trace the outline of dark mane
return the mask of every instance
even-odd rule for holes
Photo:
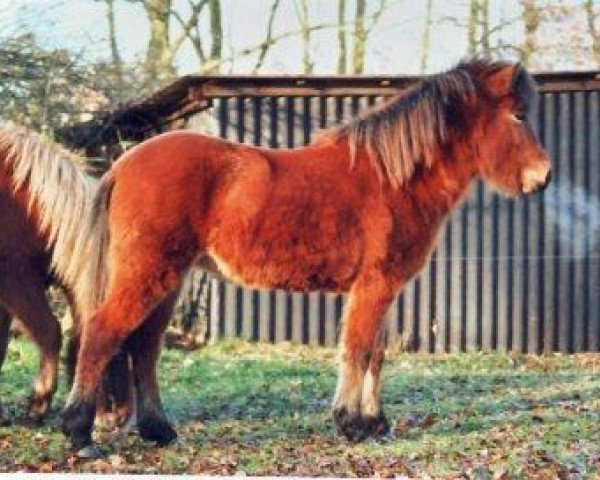
[[[380,177],[388,179],[392,185],[397,187],[406,183],[412,176],[417,164],[423,163],[428,169],[433,163],[436,150],[447,141],[452,130],[458,131],[465,128],[467,105],[477,96],[491,99],[492,92],[488,92],[484,83],[485,77],[511,65],[510,63],[478,58],[462,62],[452,69],[442,73],[429,76],[417,84],[402,91],[388,102],[367,111],[349,123],[333,129],[325,135],[336,139],[347,135],[353,163],[358,147],[364,147]],[[512,93],[528,111],[535,96],[535,84],[524,68],[518,65],[513,82]]]

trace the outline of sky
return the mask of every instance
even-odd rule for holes
[[[0,0],[0,37],[31,30],[35,33],[43,46],[67,48],[90,59],[102,59],[108,56],[107,28],[104,2],[91,0]],[[380,74],[420,74],[421,40],[426,2],[414,0],[388,0],[388,6],[370,35],[367,47],[365,73]],[[235,52],[258,44],[264,39],[271,0],[222,0],[225,38],[224,57],[237,57],[225,70],[231,73],[247,73],[251,71],[256,57],[238,57]],[[466,29],[454,20],[467,18],[467,0],[434,0],[433,7],[435,25],[431,32],[431,45],[427,72],[435,72],[449,67],[466,55]],[[143,10],[138,4],[116,0],[116,19],[118,38],[122,56],[127,60],[140,59],[145,50],[148,36],[148,24]],[[262,73],[294,74],[301,71],[301,44],[298,36],[279,41],[268,53]],[[315,62],[314,73],[327,74],[335,73],[337,53],[336,28],[327,28],[313,33],[312,40],[312,52]],[[523,26],[520,17],[519,0],[490,0],[490,20],[492,25],[506,21],[511,24],[501,30],[504,41],[521,42]],[[337,0],[309,0],[311,23],[336,24]],[[274,35],[299,29],[293,0],[282,0],[274,25]],[[188,44],[181,51],[176,60],[180,73],[193,73],[199,66],[191,48]],[[575,59],[565,58],[545,68],[563,69],[568,68],[590,69],[590,65],[579,65]],[[188,0],[174,0],[175,6],[184,13]],[[372,13],[380,2],[369,0],[367,12]],[[354,0],[347,0],[347,11],[349,18],[354,9]],[[549,42],[558,33],[544,30],[543,34]],[[574,4],[576,0],[563,0],[560,4]]]

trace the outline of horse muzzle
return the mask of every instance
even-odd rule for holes
[[[547,187],[551,180],[552,172],[550,165],[545,165],[542,167],[525,169],[522,176],[522,193],[527,194],[535,193],[543,190]]]

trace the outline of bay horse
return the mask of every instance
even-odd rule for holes
[[[101,180],[89,221],[99,239],[86,254],[93,269],[86,274],[89,283],[102,290],[99,309],[84,324],[74,383],[62,416],[62,427],[75,449],[95,449],[91,439],[94,411],[94,395],[103,370],[122,342],[130,348],[138,394],[138,426],[141,437],[165,445],[177,436],[163,413],[155,371],[161,336],[173,308],[173,302],[186,270],[194,263],[248,287],[348,293],[340,341],[339,376],[331,413],[341,433],[354,441],[389,430],[379,399],[380,373],[384,356],[384,315],[396,294],[424,266],[444,219],[466,193],[474,178],[482,178],[509,196],[533,193],[547,186],[552,166],[528,122],[538,93],[534,81],[523,65],[475,58],[430,77],[348,123],[326,133],[310,145],[296,149],[271,150],[239,144],[187,131],[165,133],[138,145],[122,156]]]
[[[0,125],[0,368],[4,362],[12,317],[20,319],[28,335],[40,349],[40,363],[27,410],[27,418],[37,422],[43,419],[49,408],[56,388],[61,338],[61,328],[46,299],[45,292],[50,283],[57,283],[64,292],[70,307],[76,332],[80,316],[84,315],[81,284],[77,282],[80,269],[79,246],[89,241],[83,220],[91,203],[95,186],[90,178],[76,164],[75,155],[27,128],[11,124]],[[73,371],[77,350],[77,333],[68,347],[68,369]],[[119,415],[125,415],[126,400],[124,394],[127,390],[127,383],[121,388],[113,390],[121,408]],[[0,404],[0,421],[9,421]]]

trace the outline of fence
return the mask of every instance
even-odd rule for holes
[[[542,195],[513,201],[502,198],[478,182],[461,208],[452,215],[429,262],[416,280],[412,281],[389,309],[388,342],[401,342],[407,349],[434,352],[474,349],[530,352],[600,350],[600,81],[596,72],[537,75],[541,96],[534,125],[554,161],[553,185]],[[408,77],[274,78],[258,77],[202,78],[203,94],[211,99],[220,137],[272,147],[293,147],[309,142],[316,130],[341,122],[415,79]],[[286,340],[300,343],[335,344],[344,299],[317,293],[293,294],[277,291],[253,291],[211,278],[207,303],[208,333],[212,338],[235,336],[274,342]],[[200,279],[197,272],[191,278],[192,291],[198,292]],[[197,296],[183,297],[194,301],[193,308],[198,308]]]

